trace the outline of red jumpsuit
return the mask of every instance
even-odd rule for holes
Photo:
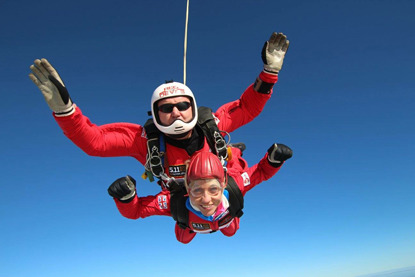
[[[249,168],[246,162],[240,155],[240,149],[232,148],[233,159],[228,164],[228,173],[235,181],[244,196],[248,191],[263,181],[267,180],[273,176],[281,167],[274,167],[270,165],[267,159],[267,154],[261,159],[259,163]],[[163,191],[154,196],[140,197],[135,196],[133,200],[128,203],[124,203],[115,198],[114,199],[118,209],[123,216],[132,219],[143,218],[154,215],[160,215],[171,216],[170,205],[170,191]],[[225,212],[223,217],[216,221],[209,221],[201,218],[197,215],[189,211],[189,220],[188,224],[189,228],[181,229],[176,222],[175,231],[177,240],[183,243],[189,243],[197,233],[209,233],[213,231],[220,230],[225,236],[233,236],[239,228],[239,218],[234,218]]]
[[[108,157],[127,156],[131,156],[138,160],[141,164],[145,165],[147,152],[147,138],[144,129],[141,125],[129,123],[114,123],[98,126],[90,122],[88,118],[83,115],[79,107],[77,107],[74,113],[68,116],[62,117],[54,117],[66,136],[86,153],[92,156]],[[251,121],[260,114],[271,94],[263,94],[254,90],[253,84],[245,90],[240,99],[226,104],[220,107],[213,115],[219,120],[218,124],[219,130],[230,132]],[[166,156],[164,164],[167,175],[179,178],[184,176],[184,162],[189,159],[193,153],[187,153],[186,149],[172,145],[166,142]],[[261,72],[259,78],[263,81],[269,83],[276,83],[279,76]],[[203,149],[208,150],[209,148],[205,138]]]

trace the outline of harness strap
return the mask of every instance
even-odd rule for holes
[[[198,123],[201,127],[203,131],[209,145],[211,149],[214,154],[219,156],[222,161],[223,161],[227,158],[228,154],[226,142],[221,134],[219,129],[212,114],[212,110],[207,107],[199,107],[198,112]]]
[[[165,146],[164,135],[159,131],[154,123],[152,117],[145,122],[144,126],[147,136],[147,157],[145,166],[146,172],[142,175],[149,177],[150,181],[154,181],[153,176],[168,182],[169,178],[164,171]],[[226,142],[221,133],[212,114],[212,110],[207,107],[199,107],[198,112],[198,124],[201,128],[213,153],[218,156],[223,164],[228,157],[228,151]]]
[[[241,191],[237,185],[234,179],[230,176],[228,176],[228,181],[227,185],[225,189],[228,190],[229,194],[229,204],[230,202],[229,210],[230,214],[234,217],[240,217],[244,214],[243,213],[242,209],[244,208],[244,199]]]
[[[160,178],[164,173],[164,166],[163,168],[164,160],[164,150],[165,152],[164,140],[162,146],[160,142],[160,137],[163,137],[160,132],[155,125],[152,118],[151,118],[146,121],[147,122],[143,125],[147,135],[147,160],[145,166],[146,170],[156,177]],[[162,147],[162,150],[159,149]]]
[[[171,213],[173,218],[181,229],[185,229],[189,227],[188,225],[189,217],[189,212],[186,207],[186,203],[187,197],[184,196],[187,194],[184,184],[180,184],[176,182],[172,182],[171,186],[169,187],[171,188],[170,207]]]

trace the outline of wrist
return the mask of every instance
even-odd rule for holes
[[[274,83],[271,83],[263,81],[259,76],[255,81],[254,85],[253,87],[256,92],[264,94],[270,94],[274,85]]]
[[[259,78],[263,81],[269,83],[273,83],[273,84],[277,83],[278,79],[278,74],[268,72],[264,70],[259,74]]]
[[[135,190],[133,191],[127,195],[119,199],[119,201],[123,203],[127,203],[131,202],[134,198],[136,194],[136,191]]]
[[[268,155],[268,159],[267,159],[269,164],[273,167],[276,168],[280,167],[284,162],[278,161],[271,161]]]
[[[279,71],[280,70],[276,69],[270,67],[266,65],[264,65],[264,69],[263,69],[266,73],[276,75],[278,75]]]
[[[54,111],[55,116],[58,117],[63,117],[68,116],[74,113],[75,111],[76,106],[72,104],[70,106],[63,109],[59,111]]]

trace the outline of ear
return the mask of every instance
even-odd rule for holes
[[[185,182],[184,181],[186,191],[187,191],[188,194],[190,189],[190,185],[187,181],[187,178],[184,178]]]
[[[225,174],[225,177],[223,181],[221,182],[220,183],[221,186],[224,190],[226,188],[228,181],[227,174]]]

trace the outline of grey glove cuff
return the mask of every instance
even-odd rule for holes
[[[283,144],[278,144],[274,143],[267,151],[268,155],[268,160],[270,164],[276,167],[280,166],[284,161],[291,158],[292,156],[292,150],[287,146]]]
[[[264,71],[270,74],[278,75],[279,72],[280,71],[274,68],[269,67],[268,65],[264,64]]]
[[[276,168],[281,166],[283,163],[284,162],[277,161],[270,159],[270,156],[268,156],[268,161],[271,166],[276,167]]]
[[[279,167],[282,163],[281,161],[275,159],[276,154],[278,147],[278,146],[275,142],[268,150],[268,161],[271,165],[275,167]]]
[[[132,192],[125,196],[119,199],[122,202],[127,203],[131,201],[134,197],[136,195],[136,191],[134,189]]]
[[[68,116],[74,113],[76,108],[76,106],[75,105],[71,105],[71,106],[64,110],[57,112],[58,111],[54,111],[55,116],[58,117],[63,117]]]

